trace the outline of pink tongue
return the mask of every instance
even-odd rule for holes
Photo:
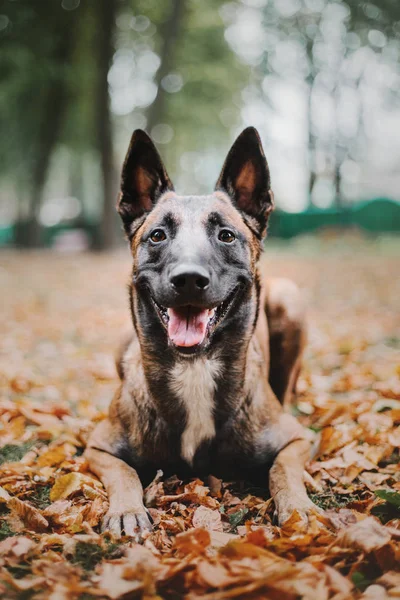
[[[208,320],[210,311],[208,309],[202,310],[195,307],[183,307],[178,309],[168,308],[168,314],[169,318],[168,325],[168,334],[170,339],[176,346],[183,347],[191,347],[200,344],[205,338]]]

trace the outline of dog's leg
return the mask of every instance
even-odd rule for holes
[[[310,455],[310,443],[306,440],[301,439],[292,442],[281,451],[277,456],[270,470],[269,477],[269,484],[270,492],[275,504],[279,524],[281,525],[290,517],[294,510],[297,510],[303,519],[307,521],[309,512],[320,512],[319,510],[308,497],[305,487],[303,477],[304,466]]]
[[[297,379],[300,371],[302,354],[306,340],[304,300],[300,291],[295,283],[287,279],[279,278],[267,280],[267,284],[265,308],[268,322],[269,332],[270,360],[269,382],[272,389],[280,402],[285,406],[289,405],[295,389]]]
[[[151,530],[152,526],[146,509],[143,503],[143,490],[141,482],[136,471],[120,459],[112,455],[113,447],[115,448],[115,429],[107,418],[97,426],[90,439],[85,454],[91,470],[97,475],[102,482],[108,494],[110,506],[108,511],[104,518],[102,530],[108,530],[117,537],[121,536],[123,531],[129,536],[139,539],[146,530]]]

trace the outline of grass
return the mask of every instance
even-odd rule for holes
[[[366,577],[363,573],[359,571],[355,571],[352,576],[352,581],[354,585],[358,590],[363,591],[370,585],[373,583],[373,579],[370,579]]]
[[[75,551],[73,556],[71,562],[80,566],[86,571],[92,571],[102,560],[117,557],[120,553],[121,546],[118,544],[105,539],[106,549],[97,544],[89,542],[78,541],[75,547]]]
[[[17,565],[13,566],[7,565],[7,568],[11,575],[16,579],[21,579],[25,577],[31,573],[31,567],[30,563],[22,562]]]
[[[232,532],[236,532],[236,530],[237,526],[241,524],[249,511],[247,508],[243,508],[234,513],[231,513],[228,518],[229,518],[229,522],[231,526],[231,530]]]
[[[37,440],[31,440],[20,445],[8,444],[4,445],[0,450],[0,465],[4,463],[8,463],[17,462],[21,460],[25,455],[37,442]]]
[[[45,509],[45,508],[51,504],[50,495],[51,485],[43,485],[36,487],[33,493],[29,498],[29,501],[37,508],[41,510]]]
[[[398,519],[400,516],[400,493],[392,490],[377,490],[373,493],[379,498],[385,502],[377,505],[372,508],[371,513],[378,517],[383,524],[385,524],[389,521],[393,519]]]
[[[310,498],[314,504],[324,510],[333,509],[343,508],[352,502],[357,501],[360,499],[358,494],[350,493],[345,495],[341,494],[339,495],[329,491],[324,493],[309,493]]]
[[[10,527],[7,521],[3,520],[0,523],[0,541],[2,541],[7,538],[13,536],[17,535]]]

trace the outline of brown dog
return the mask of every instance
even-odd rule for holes
[[[309,443],[300,424],[281,407],[290,400],[297,379],[305,339],[302,301],[296,286],[288,280],[259,281],[258,263],[269,214],[274,206],[268,167],[256,129],[247,128],[238,138],[230,150],[213,194],[208,196],[180,196],[175,193],[158,153],[149,137],[142,131],[134,132],[124,165],[118,207],[131,247],[133,262],[130,296],[134,334],[122,352],[118,367],[121,383],[109,410],[109,417],[98,425],[91,438],[86,453],[91,468],[101,479],[109,495],[110,508],[102,526],[116,535],[125,534],[138,537],[152,526],[143,502],[143,488],[160,468],[167,475],[177,474],[182,477],[214,475],[224,478],[243,479],[266,484],[268,475],[270,492],[273,496],[280,524],[284,522],[296,508],[305,519],[315,507],[308,497],[303,482],[303,468],[309,454]]]

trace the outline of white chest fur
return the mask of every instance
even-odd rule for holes
[[[213,415],[214,401],[214,394],[216,387],[216,381],[221,369],[220,362],[216,359],[198,358],[192,361],[184,360],[176,364],[171,372],[170,381],[170,387],[184,405],[187,416],[186,426],[181,439],[181,457],[191,465],[195,453],[201,442],[212,438],[215,434],[215,428]]]

